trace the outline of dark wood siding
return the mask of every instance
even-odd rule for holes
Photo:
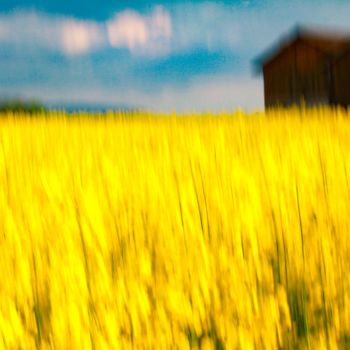
[[[329,103],[329,98],[331,77],[329,76],[328,65],[328,57],[316,48],[309,45],[301,40],[297,42],[296,64],[297,67],[296,72],[296,79],[297,83],[296,85],[295,102],[299,103],[302,98],[306,104],[311,105],[322,103]]]
[[[342,106],[350,105],[350,51],[349,51],[333,63],[333,67],[332,65],[334,88],[334,103],[337,104],[344,105]]]
[[[264,79],[264,84],[265,106],[271,106],[277,104],[288,105],[293,102],[293,93],[295,89],[295,45],[291,45],[278,56],[263,67]]]
[[[328,57],[316,48],[309,45],[301,40],[298,40],[286,48],[277,56],[263,67],[264,81],[265,107],[269,107],[275,105],[280,105],[287,106],[293,104],[300,104],[303,98],[306,104],[311,105],[322,103],[329,103],[330,91],[330,78],[328,64]]]
[[[264,76],[264,84],[265,106],[269,107],[278,105],[287,106],[293,104],[299,104],[303,101],[308,105],[314,105],[325,104],[350,106],[350,35],[309,31],[298,28],[283,40],[259,60]]]

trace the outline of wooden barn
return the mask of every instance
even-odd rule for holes
[[[321,104],[350,106],[350,34],[345,34],[316,30],[305,29],[298,26],[288,35],[281,39],[279,43],[271,48],[254,61],[259,71],[263,70],[265,107],[269,107],[279,105],[286,106],[303,103],[307,105],[316,105]]]

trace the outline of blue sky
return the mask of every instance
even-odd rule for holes
[[[68,103],[136,106],[158,111],[229,111],[241,107],[249,111],[263,108],[263,87],[262,76],[253,75],[252,60],[298,23],[313,26],[323,26],[350,32],[348,18],[350,3],[345,0],[294,0],[290,1],[264,0],[208,1],[142,1],[48,0],[0,0],[0,97],[20,96],[24,98],[37,98],[48,104]]]

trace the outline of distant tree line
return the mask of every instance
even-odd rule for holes
[[[20,99],[8,99],[4,100],[0,100],[0,113],[12,112],[19,113],[26,113],[33,114],[47,111],[46,107],[42,104],[36,100],[31,100],[27,101]]]

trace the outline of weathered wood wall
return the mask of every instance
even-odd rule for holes
[[[295,102],[297,102],[304,98],[306,104],[312,105],[320,103],[328,103],[329,99],[331,78],[329,74],[328,61],[328,57],[315,47],[300,40],[297,42],[296,49],[296,82],[297,80],[295,96],[296,96]]]
[[[291,45],[283,51],[276,57],[263,67],[264,80],[264,84],[265,106],[268,107],[277,104],[287,105],[293,102],[293,93],[295,89],[295,45]]]
[[[286,106],[292,104],[299,104],[303,98],[305,103],[311,105],[322,103],[329,103],[330,96],[332,92],[331,86],[332,82],[329,59],[330,58],[317,48],[301,40],[297,40],[286,48],[278,55],[271,60],[263,67],[264,79],[264,84],[265,106],[270,107],[278,104]]]
[[[332,66],[333,77],[334,87],[334,103],[339,104],[345,106],[350,106],[350,50],[342,56],[337,60],[336,60]]]

